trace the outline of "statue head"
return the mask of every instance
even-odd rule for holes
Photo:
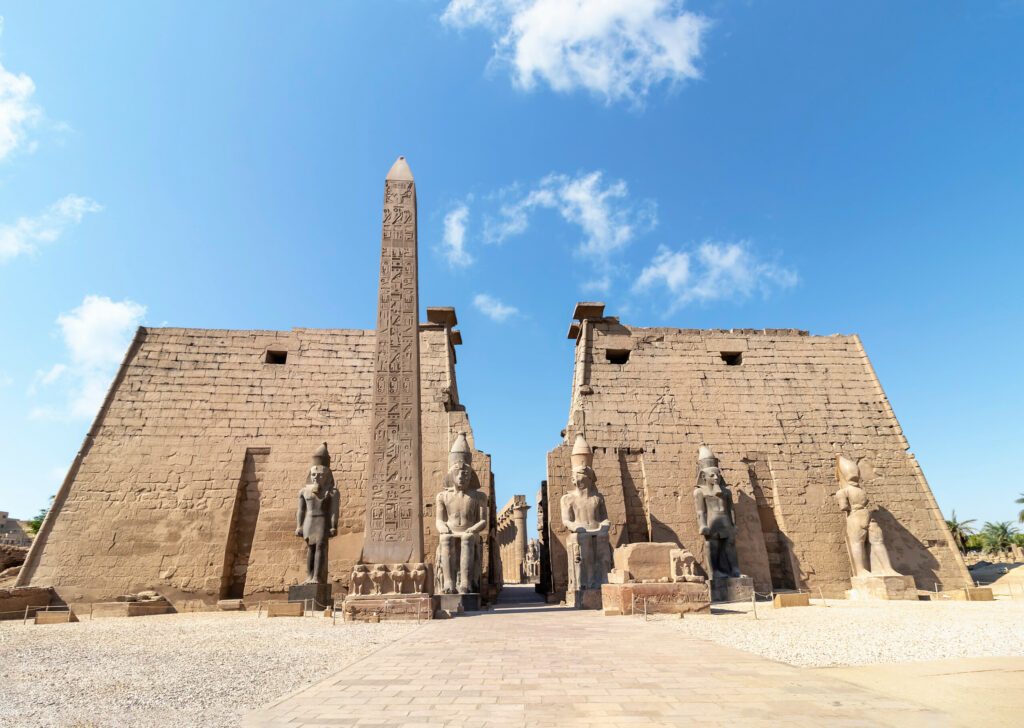
[[[589,489],[596,485],[596,472],[589,466],[585,466],[574,467],[572,471],[572,482],[575,487],[581,490]]]
[[[460,432],[456,438],[450,450],[448,461],[449,467],[445,479],[445,488],[465,491],[471,487],[473,474],[472,463],[472,453],[467,440],[465,432]]]
[[[318,491],[322,491],[330,485],[329,471],[324,465],[312,465],[309,470],[307,484],[312,486]]]
[[[368,567],[364,564],[356,564],[353,568],[353,574],[364,574],[368,572]]]
[[[698,476],[698,486],[705,484],[709,486],[713,490],[717,491],[722,489],[725,484],[723,475],[718,467],[702,468]]]
[[[837,458],[836,471],[838,481],[843,485],[850,484],[860,487],[860,470],[857,462],[840,454]]]

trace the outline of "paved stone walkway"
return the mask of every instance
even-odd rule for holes
[[[634,617],[604,617],[601,613],[570,610],[537,603],[506,603],[491,612],[427,622],[413,633],[316,684],[249,715],[243,724],[249,726],[550,726],[744,726],[945,726],[954,724],[947,715],[861,687],[708,642],[682,637],[663,624]],[[505,589],[506,598],[526,594],[526,589]]]

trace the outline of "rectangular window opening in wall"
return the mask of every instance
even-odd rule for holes
[[[285,364],[287,360],[288,352],[286,351],[267,350],[266,355],[265,362],[271,364]]]
[[[607,349],[605,353],[607,361],[613,364],[621,365],[628,362],[630,355],[630,350],[611,349]]]
[[[742,352],[721,352],[720,355],[725,364],[731,366],[739,366],[742,362]]]

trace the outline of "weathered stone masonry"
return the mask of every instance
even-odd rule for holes
[[[970,583],[966,568],[945,527],[941,513],[856,335],[811,336],[798,330],[699,330],[631,327],[603,314],[603,304],[577,308],[580,321],[570,331],[576,350],[570,417],[565,441],[548,454],[547,503],[558,503],[569,485],[569,454],[575,433],[583,429],[595,452],[594,469],[612,521],[612,546],[641,541],[673,541],[703,555],[692,499],[698,447],[707,443],[717,453],[735,500],[738,554],[743,571],[754,578],[757,591],[788,588],[821,589],[826,596],[841,596],[850,584],[851,567],[843,533],[843,518],[834,500],[836,454],[864,457],[865,487],[879,514],[896,570],[913,575],[919,588],[958,587]],[[548,547],[554,594],[563,593],[567,582],[565,541],[567,534],[557,519],[549,519],[550,539]]]
[[[278,596],[304,576],[300,541],[294,536],[295,496],[316,446],[328,441],[341,500],[339,535],[332,542],[329,579],[342,587],[360,554],[365,518],[366,469],[375,335],[373,331],[298,329],[287,331],[249,331],[141,328],[35,543],[18,584],[52,585],[67,602],[95,601],[152,588],[175,600]],[[433,321],[419,326],[421,369],[423,520],[426,554],[433,555],[437,544],[432,501],[442,484],[451,436],[462,429],[473,435],[456,387],[454,343],[461,343],[460,333]],[[474,449],[474,466],[494,509],[490,456]]]

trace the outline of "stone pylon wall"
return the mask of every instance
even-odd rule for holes
[[[839,597],[850,585],[851,566],[844,540],[844,520],[832,495],[837,489],[834,466],[837,453],[861,458],[866,490],[878,513],[895,569],[914,576],[919,588],[960,587],[970,582],[964,563],[950,539],[933,496],[892,411],[857,336],[811,336],[797,330],[723,331],[626,327],[612,317],[585,323],[577,341],[570,419],[565,441],[548,454],[549,552],[554,592],[564,592],[567,583],[566,532],[560,519],[560,498],[570,486],[569,444],[582,429],[595,452],[594,466],[612,523],[612,546],[638,541],[673,541],[705,560],[692,499],[698,447],[705,443],[715,450],[735,501],[738,554],[743,572],[753,577],[757,591],[800,587]]]
[[[283,332],[143,328],[139,334],[36,543],[18,583],[54,586],[66,601],[92,601],[152,588],[178,601],[196,598],[209,602],[238,585],[243,564],[245,598],[281,593],[304,577],[304,544],[294,535],[297,498],[315,448],[326,440],[341,500],[338,536],[331,540],[329,579],[343,587],[360,554],[364,524],[367,454],[374,333],[370,331],[298,329]],[[443,484],[449,446],[459,429],[473,434],[458,398],[450,333],[443,325],[420,325],[424,525],[428,561],[432,563],[436,541],[432,502]],[[494,501],[489,456],[474,449],[474,464],[482,487]],[[285,364],[267,363],[267,351],[288,352]]]

